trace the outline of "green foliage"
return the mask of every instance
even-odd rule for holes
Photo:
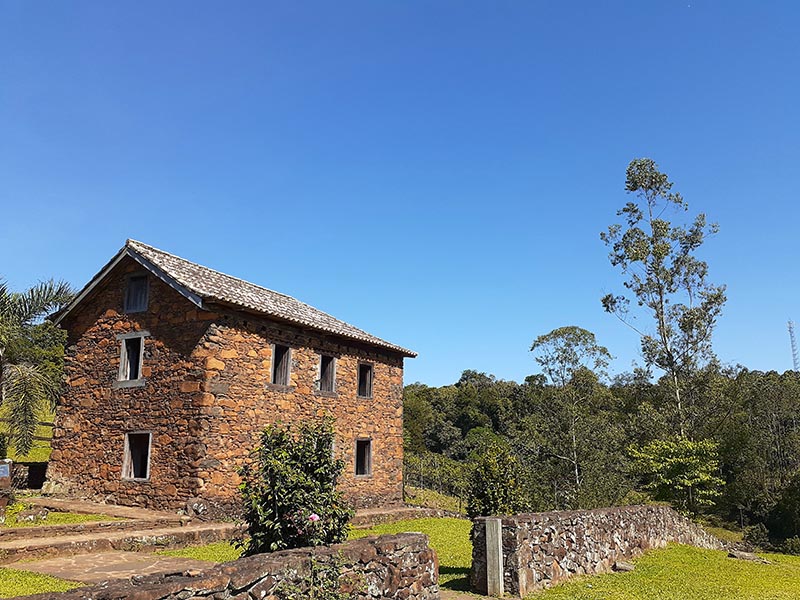
[[[800,555],[800,537],[794,536],[783,541],[780,548],[782,553],[790,555]]]
[[[344,468],[344,461],[335,458],[333,450],[334,434],[332,418],[315,423],[301,423],[295,435],[290,426],[278,424],[265,428],[261,435],[260,444],[251,455],[251,459],[240,471],[243,481],[240,488],[245,510],[244,517],[249,538],[241,543],[246,555],[292,548],[333,544],[346,540],[348,524],[354,513],[336,488],[337,482]]]
[[[43,319],[49,314],[68,303],[74,295],[71,289],[65,282],[51,281],[40,283],[22,293],[11,292],[4,282],[0,282],[0,415],[10,423],[10,440],[16,452],[23,455],[31,450],[35,430],[39,420],[52,411],[59,394],[62,383],[63,351],[66,333]]]
[[[6,459],[8,456],[8,435],[4,434],[5,433],[0,433],[0,459]]]
[[[703,362],[713,358],[711,343],[712,332],[726,299],[724,286],[713,286],[707,279],[708,265],[695,256],[708,235],[716,233],[719,227],[707,224],[705,214],[699,214],[689,223],[674,223],[662,217],[669,211],[687,211],[687,205],[681,195],[672,191],[673,185],[652,159],[643,158],[631,161],[626,172],[626,192],[636,194],[638,202],[629,202],[616,214],[624,218],[624,225],[614,224],[599,236],[610,249],[609,260],[627,276],[624,284],[638,305],[647,311],[655,323],[655,332],[639,328],[629,318],[630,297],[609,294],[602,298],[602,306],[634,329],[640,335],[642,352],[648,366],[653,365],[667,372],[673,389],[677,426],[681,435],[685,435],[683,388],[685,379],[697,370]]]
[[[428,452],[418,454],[409,452],[404,455],[404,482],[406,486],[413,486],[417,488],[425,488],[460,498],[464,497],[468,485],[469,469],[468,465],[463,462],[454,460],[442,455]]]
[[[767,522],[770,533],[773,537],[784,539],[800,535],[800,472],[798,472],[783,489],[776,505],[767,517]]]
[[[652,492],[656,500],[670,501],[679,511],[695,515],[714,504],[714,499],[720,496],[720,488],[724,485],[724,481],[716,476],[718,469],[717,445],[710,439],[696,442],[683,438],[671,440],[655,440],[640,448],[631,447],[630,451],[633,461],[633,470],[644,479],[644,488]]]
[[[467,513],[469,517],[512,514],[525,509],[526,504],[522,493],[520,467],[516,458],[506,444],[492,443],[473,458],[467,495]]]
[[[761,549],[769,549],[771,545],[769,538],[769,533],[766,527],[763,523],[758,523],[752,526],[745,527],[743,531],[742,540],[747,544],[753,547]]]

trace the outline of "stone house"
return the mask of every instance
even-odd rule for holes
[[[330,415],[336,418],[336,451],[347,463],[340,487],[357,507],[402,503],[403,359],[416,353],[375,337],[295,299],[199,265],[131,239],[53,320],[68,331],[66,362],[67,386],[58,406],[46,490],[113,503],[171,510],[182,508],[189,498],[202,498],[213,506],[235,505],[240,482],[237,473],[265,425],[279,421],[288,423]]]

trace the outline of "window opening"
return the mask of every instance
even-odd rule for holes
[[[355,469],[355,475],[370,475],[372,470],[371,457],[371,439],[361,439],[356,441],[356,448],[355,452],[356,456]]]
[[[373,389],[373,365],[364,363],[360,363],[358,367],[358,396],[367,398],[372,397]]]
[[[141,366],[143,351],[143,337],[135,337],[127,338],[122,341],[123,346],[121,359],[120,380],[137,380],[141,378]]]
[[[290,381],[291,352],[288,346],[275,344],[273,347],[272,374],[272,384],[288,386]]]
[[[335,392],[335,358],[331,356],[320,355],[320,369],[319,390],[323,392]]]
[[[149,467],[151,438],[151,434],[146,432],[130,433],[126,434],[125,447],[125,455],[123,467],[123,477],[127,479],[149,479]]]

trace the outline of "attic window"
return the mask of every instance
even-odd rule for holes
[[[134,433],[127,433],[125,437],[125,444],[122,475],[123,479],[134,480],[145,480],[149,479],[149,471],[151,440],[151,433],[147,432],[136,432]]]
[[[371,398],[373,394],[373,365],[366,363],[360,363],[358,366],[358,397]]]
[[[290,381],[291,355],[291,351],[289,347],[283,345],[273,344],[272,373],[271,382],[276,385],[288,386]]]
[[[124,310],[125,313],[143,312],[147,310],[148,304],[148,279],[146,275],[133,275],[128,278],[125,297]]]
[[[355,476],[368,476],[372,474],[371,449],[371,439],[356,439],[355,456]]]
[[[320,366],[319,391],[324,392],[335,392],[335,360],[333,356],[320,355]]]

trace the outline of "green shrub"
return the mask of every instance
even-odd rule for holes
[[[265,428],[261,435],[260,444],[251,454],[251,459],[240,471],[243,480],[240,489],[244,505],[248,538],[239,543],[246,555],[307,546],[328,545],[344,541],[347,537],[348,523],[354,513],[337,489],[337,482],[344,468],[344,462],[334,457],[333,449],[334,435],[332,419],[324,419],[319,423],[302,423],[295,434],[289,426],[278,424]]]
[[[720,489],[725,482],[716,475],[719,469],[718,448],[716,443],[710,440],[694,441],[681,437],[668,440],[654,440],[640,448],[632,447],[628,449],[633,462],[633,471],[644,480],[644,489],[653,493],[655,499],[671,502],[679,512],[695,515],[714,505],[716,498],[721,495]]]
[[[763,523],[758,523],[744,528],[742,538],[745,543],[756,548],[764,549],[768,549],[771,547],[768,530]]]
[[[493,443],[472,457],[473,467],[471,472],[467,494],[467,513],[469,517],[511,514],[524,510],[525,504],[520,484],[520,468],[517,459],[504,443]]]
[[[800,537],[796,536],[787,539],[782,543],[780,548],[781,552],[785,554],[796,555],[800,555]]]
[[[800,473],[797,473],[790,481],[782,491],[776,505],[770,512],[767,518],[767,526],[772,537],[779,539],[785,539],[800,535]]]

